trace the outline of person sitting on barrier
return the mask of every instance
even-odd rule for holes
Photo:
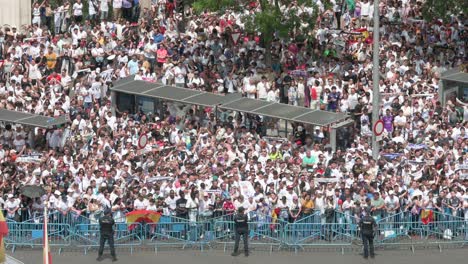
[[[104,216],[99,219],[100,231],[100,242],[97,261],[103,261],[103,256],[102,258],[105,243],[107,240],[109,245],[113,262],[117,261],[114,244],[114,228],[115,222],[112,216],[112,212],[111,209],[107,208],[104,212]]]
[[[377,227],[377,224],[375,220],[371,215],[371,212],[367,207],[364,213],[364,215],[359,222],[359,226],[361,230],[361,234],[363,243],[364,250],[363,248],[363,256],[366,260],[369,256],[369,252],[371,258],[375,258],[374,250],[374,246],[373,241]]]
[[[248,237],[249,231],[248,224],[248,218],[243,207],[239,207],[238,209],[238,213],[236,214],[234,218],[235,226],[235,241],[234,250],[232,254],[230,255],[234,256],[238,256],[240,254],[238,250],[239,248],[240,237],[243,236],[244,249],[244,253],[246,257],[249,256],[248,245]]]

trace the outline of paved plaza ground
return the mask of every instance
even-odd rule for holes
[[[467,263],[468,257],[468,247],[463,248],[442,250],[442,252],[436,249],[416,250],[414,254],[409,250],[394,250],[378,251],[375,259],[364,260],[358,252],[347,252],[343,255],[339,252],[329,252],[324,250],[294,253],[295,252],[275,252],[271,253],[263,251],[259,252],[254,252],[247,258],[242,255],[237,257],[231,257],[229,253],[221,250],[210,250],[203,252],[192,250],[179,250],[173,249],[160,251],[157,253],[149,251],[142,251],[136,252],[132,255],[128,252],[118,252],[118,263],[147,264],[151,263],[172,264],[246,264],[250,263],[254,264],[300,264],[309,263],[332,264],[344,263],[349,264],[373,263],[384,264],[430,264],[434,263],[441,264],[456,264]],[[97,252],[93,250],[86,255],[81,251],[70,252],[66,251],[59,255],[54,251],[53,258],[53,264],[73,264],[112,263],[109,255],[105,254],[106,259],[101,262],[96,261]],[[11,255],[27,264],[42,264],[42,251],[38,249],[19,249]]]

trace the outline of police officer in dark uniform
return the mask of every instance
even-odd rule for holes
[[[230,255],[234,256],[238,256],[240,254],[238,250],[239,246],[240,239],[241,235],[243,237],[244,247],[244,253],[246,257],[249,256],[248,245],[248,218],[246,214],[243,212],[245,211],[243,207],[239,207],[238,212],[235,216],[234,218],[235,226],[235,239],[234,252]]]
[[[105,243],[107,240],[109,245],[113,262],[117,261],[114,244],[114,228],[115,222],[112,216],[111,209],[107,208],[104,212],[104,216],[99,219],[100,231],[100,246],[99,248],[97,261],[102,261],[103,259],[102,257]]]
[[[361,231],[362,238],[364,249],[363,256],[366,260],[367,259],[370,252],[370,257],[374,259],[374,246],[373,241],[376,229],[377,229],[377,225],[375,219],[372,217],[369,209],[366,209],[363,216],[360,221],[359,224]]]

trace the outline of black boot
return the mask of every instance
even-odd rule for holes
[[[232,253],[231,256],[235,256],[234,257],[239,255],[239,252],[236,252],[236,251]]]

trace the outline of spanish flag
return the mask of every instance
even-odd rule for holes
[[[129,230],[133,230],[136,226],[135,223],[158,223],[160,218],[161,214],[157,212],[148,210],[135,210],[137,211],[133,211],[126,214],[126,218],[127,224],[130,224],[129,229]]]
[[[272,210],[272,222],[270,226],[271,229],[274,230],[276,226],[277,218],[278,220],[278,215],[280,214],[281,210],[280,208],[274,208],[276,209]]]
[[[425,209],[421,211],[421,222],[425,225],[426,225],[433,222],[434,220],[433,211],[431,210],[427,210]]]
[[[5,249],[4,244],[4,240],[3,238],[8,235],[8,228],[7,224],[3,215],[3,213],[0,209],[0,263],[4,263],[6,260]]]

